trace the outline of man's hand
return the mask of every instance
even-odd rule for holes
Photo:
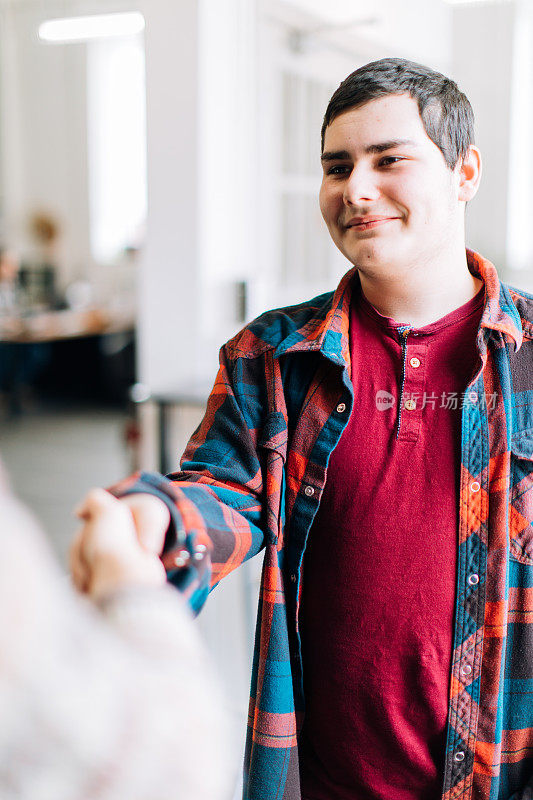
[[[159,556],[163,548],[165,535],[171,517],[166,506],[159,498],[146,494],[136,494],[117,499],[103,489],[92,489],[75,512],[84,522],[73,542],[70,553],[70,563],[73,581],[78,590],[97,600],[121,588],[140,586],[154,586],[165,585],[166,573]]]

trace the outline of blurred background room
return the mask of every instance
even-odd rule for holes
[[[0,450],[18,493],[40,519],[63,565],[76,524],[71,510],[90,486],[110,484],[137,468],[174,471],[187,439],[198,423],[217,368],[219,346],[262,310],[310,298],[334,287],[349,266],[330,241],[318,209],[320,127],[329,96],[344,77],[366,61],[397,55],[427,64],[453,77],[472,102],[485,169],[480,192],[467,211],[467,243],[495,263],[503,280],[533,290],[533,160],[529,159],[533,128],[533,3],[529,0],[273,0],[0,0]],[[220,585],[197,621],[217,662],[241,744],[244,740],[252,643],[261,565],[259,556]]]

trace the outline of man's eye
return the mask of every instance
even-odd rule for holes
[[[327,175],[343,175],[348,173],[351,171],[351,167],[347,165],[335,165],[327,169]]]
[[[404,160],[403,158],[394,156],[383,157],[379,162],[380,166],[387,166],[398,162]]]

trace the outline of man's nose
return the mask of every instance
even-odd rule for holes
[[[358,166],[354,166],[345,184],[344,191],[344,202],[348,205],[353,205],[358,204],[364,201],[371,201],[376,200],[379,196],[379,191],[376,173],[363,164]]]

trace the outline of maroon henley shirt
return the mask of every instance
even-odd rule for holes
[[[458,510],[462,399],[477,364],[476,336],[483,309],[484,289],[464,305],[428,326],[408,329],[402,350],[402,324],[381,315],[365,298],[359,286],[351,303],[350,334],[354,404],[351,417],[329,462],[325,490],[310,533],[304,563],[301,622],[306,713],[300,744],[302,800],[436,800],[441,792],[453,635],[458,529]],[[403,365],[405,369],[399,436],[397,432]]]

